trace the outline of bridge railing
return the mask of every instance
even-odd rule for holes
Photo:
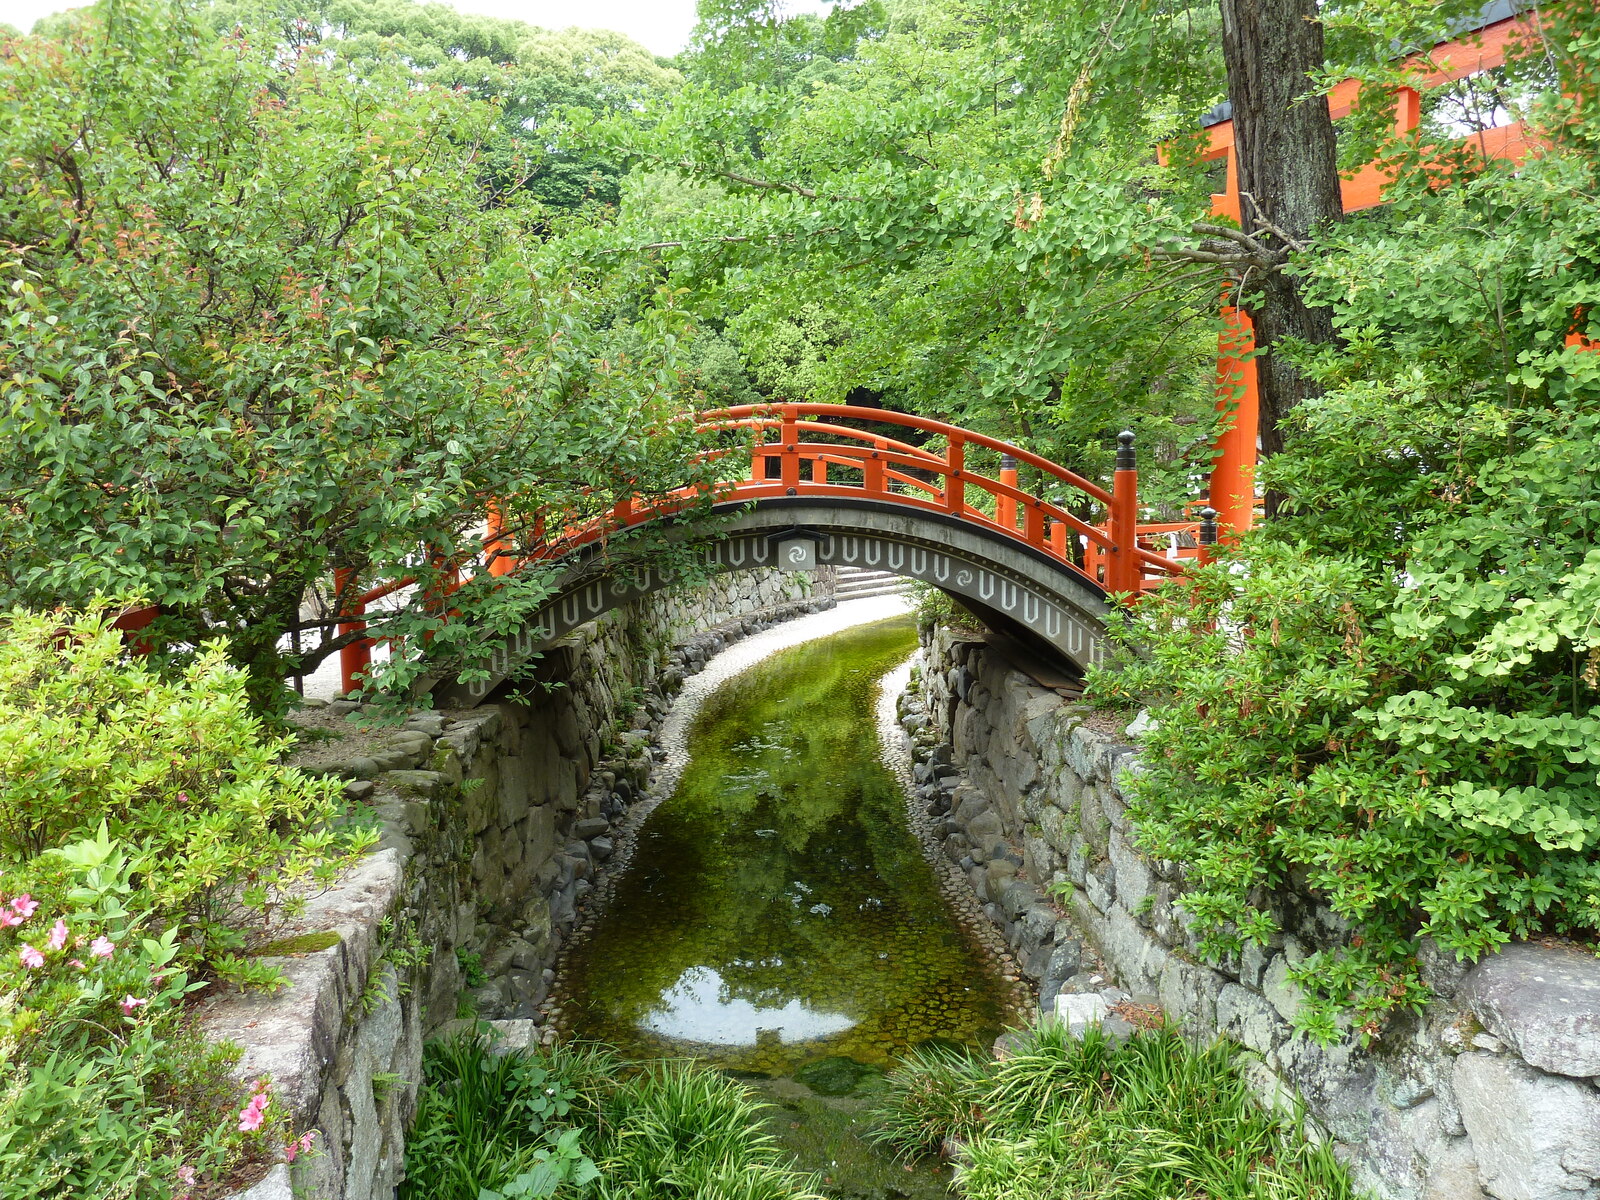
[[[1137,471],[1132,433],[1121,433],[1111,490],[1018,446],[949,424],[898,412],[839,405],[782,404],[742,406],[702,413],[696,425],[703,434],[745,433],[743,445],[706,450],[702,462],[749,456],[748,477],[711,485],[711,500],[719,504],[785,497],[866,500],[945,515],[1018,541],[1112,593],[1139,594],[1185,572],[1188,562],[1207,555],[1203,522],[1138,523]],[[518,554],[497,505],[486,512],[482,569],[495,577],[516,571],[524,562],[556,559],[623,530],[679,512],[707,498],[705,487],[691,487],[645,499],[623,499],[604,517],[566,522],[554,513],[544,519],[558,531]],[[418,582],[411,577],[360,590],[346,571],[336,579],[341,634],[362,632],[368,604]],[[1097,524],[1019,485],[1018,466],[1033,467],[1053,490],[1086,497],[1104,516]],[[371,639],[362,638],[341,649],[341,674],[345,690],[353,690],[370,665]],[[893,426],[942,441],[942,448],[932,449],[858,425]],[[967,455],[973,447],[1000,456],[998,478],[968,468]],[[1171,557],[1156,550],[1156,537],[1190,534]],[[431,602],[441,606],[454,586],[448,583]]]

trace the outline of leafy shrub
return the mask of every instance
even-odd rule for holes
[[[237,1085],[228,1073],[238,1051],[206,1044],[181,1005],[184,997],[200,986],[182,966],[176,927],[144,937],[142,918],[126,911],[126,866],[103,833],[99,839],[66,847],[73,898],[90,901],[85,908],[57,910],[44,907],[27,892],[0,899],[0,1198],[85,1197],[132,1200],[188,1194],[190,1184],[224,1176],[242,1162],[270,1155],[282,1128],[265,1080],[257,1084],[256,1097],[241,1110]]]
[[[813,1180],[788,1166],[773,1138],[760,1128],[762,1106],[745,1087],[721,1074],[688,1061],[667,1060],[636,1068],[602,1096],[597,1160],[603,1171],[593,1194],[599,1200],[814,1200]]]
[[[1080,1040],[1052,1022],[1033,1030],[1001,1062],[962,1061],[950,1055],[913,1057],[891,1073],[879,1113],[879,1139],[915,1155],[943,1145],[954,1150],[957,1189],[971,1200],[999,1200],[1022,1196],[1159,1200],[1182,1195],[1228,1200],[1353,1200],[1353,1186],[1327,1146],[1311,1147],[1299,1133],[1297,1117],[1264,1112],[1253,1099],[1224,1043],[1196,1050],[1170,1030],[1141,1033],[1118,1045],[1092,1029]]]
[[[568,1152],[551,1157],[560,1148],[560,1122],[571,1113],[577,1093],[572,1076],[588,1074],[569,1060],[549,1061],[539,1056],[522,1054],[493,1055],[481,1036],[471,1035],[428,1044],[424,1049],[424,1079],[413,1129],[407,1141],[406,1179],[399,1192],[403,1200],[479,1200],[481,1192],[507,1189],[526,1174],[536,1174],[542,1191],[525,1190],[520,1194],[549,1195],[565,1177],[581,1182],[590,1175]],[[577,1150],[576,1140],[569,1140],[563,1151]],[[564,1173],[563,1161],[573,1164]]]
[[[105,824],[128,854],[127,875],[137,882],[143,903],[176,922],[211,955],[242,945],[242,935],[301,905],[305,887],[329,882],[369,845],[371,835],[333,828],[341,811],[338,781],[314,779],[280,763],[291,739],[267,735],[249,707],[244,673],[229,665],[221,645],[206,646],[176,674],[164,675],[143,659],[127,655],[103,608],[77,614],[12,612],[0,617],[0,858],[27,861]]]
[[[247,1164],[311,1151],[311,1136],[292,1138],[266,1079],[245,1099],[228,1072],[238,1052],[207,1045],[186,1010],[185,999],[213,977],[272,985],[278,973],[231,951],[260,938],[273,920],[302,903],[304,890],[330,879],[370,843],[370,833],[338,828],[335,784],[313,780],[278,763],[288,740],[266,736],[246,705],[244,673],[225,664],[220,647],[204,647],[181,672],[168,676],[125,652],[104,611],[0,614],[0,1197],[85,1197],[148,1200],[215,1194]]]
[[[1378,1036],[1385,1014],[1426,999],[1414,956],[1424,936],[1465,961],[1541,931],[1585,936],[1600,925],[1600,625],[1600,518],[1590,496],[1600,468],[1600,411],[1576,398],[1492,414],[1460,401],[1444,423],[1434,410],[1448,403],[1415,371],[1412,386],[1379,388],[1389,411],[1382,428],[1408,429],[1405,453],[1380,453],[1364,438],[1378,423],[1371,381],[1343,386],[1297,413],[1297,448],[1268,467],[1291,498],[1291,515],[1248,537],[1233,558],[1200,574],[1184,592],[1149,597],[1122,632],[1140,651],[1090,681],[1092,695],[1148,705],[1159,727],[1144,737],[1146,772],[1134,782],[1132,810],[1148,853],[1186,863],[1188,890],[1181,901],[1216,954],[1275,932],[1274,902],[1284,888],[1315,894],[1352,926],[1343,943],[1309,955],[1292,973],[1309,998],[1296,1020],[1323,1040],[1337,1037],[1347,1013],[1362,1037]],[[1576,362],[1567,389],[1600,388],[1600,371]],[[1386,519],[1342,515],[1355,504]]]
[[[615,1200],[817,1200],[808,1177],[788,1167],[772,1139],[759,1129],[760,1106],[742,1085],[688,1061],[629,1064],[600,1048],[563,1046],[494,1056],[481,1036],[467,1036],[425,1047],[425,1081],[407,1151],[407,1174],[400,1200],[490,1200],[555,1195]]]
[[[979,1104],[989,1089],[988,1062],[975,1056],[958,1050],[933,1047],[912,1050],[889,1077],[889,1099],[877,1115],[879,1125],[874,1138],[911,1155],[939,1153],[948,1145],[966,1142],[982,1125],[984,1117]]]

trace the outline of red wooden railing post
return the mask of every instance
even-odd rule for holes
[[[946,456],[947,467],[944,491],[945,511],[958,516],[964,515],[965,510],[965,485],[964,462],[965,440],[953,434],[948,437],[948,446]]]
[[[1068,528],[1064,521],[1054,520],[1050,526],[1050,547],[1054,554],[1065,561],[1067,557],[1067,538]]]
[[[1035,499],[1025,505],[1023,515],[1023,533],[1028,545],[1043,549],[1046,540],[1044,515],[1041,500]]]
[[[1133,432],[1125,431],[1119,434],[1108,526],[1108,532],[1114,544],[1110,551],[1105,584],[1107,592],[1137,593],[1139,589],[1141,575],[1137,554],[1137,474]]]
[[[1009,531],[1016,530],[1016,504],[1013,498],[1001,495],[996,497],[996,521]],[[1018,483],[1017,460],[1012,454],[1001,454],[999,478],[1001,483],[1015,488]]]
[[[880,456],[883,451],[879,448],[875,448],[863,465],[864,491],[870,497],[881,497],[886,493],[885,482],[885,464]]]
[[[367,624],[359,619],[365,607],[356,590],[359,585],[354,571],[348,568],[338,568],[335,572],[336,603],[339,607],[340,622],[336,626],[337,636],[363,632]],[[359,689],[361,678],[371,665],[370,640],[359,638],[340,648],[341,692],[350,693]]]
[[[799,437],[797,427],[797,413],[794,405],[786,405],[781,408],[782,419],[780,427],[780,436],[783,452],[780,462],[780,480],[785,489],[798,489],[800,481]]]
[[[487,562],[487,573],[491,576],[502,576],[512,573],[518,564],[512,554],[512,546],[504,535],[504,516],[498,503],[491,503],[488,508],[487,523],[487,536],[485,540],[484,551]]]

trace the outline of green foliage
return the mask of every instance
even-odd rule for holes
[[[456,956],[464,985],[468,988],[479,988],[489,980],[480,954],[463,947],[457,947]]]
[[[126,655],[102,608],[83,613],[0,614],[0,856],[13,862],[34,860],[47,851],[88,880],[68,894],[83,912],[103,920],[130,919],[125,903],[159,914],[193,942],[203,957],[224,954],[297,905],[305,887],[326,885],[372,842],[372,834],[331,827],[340,810],[338,781],[314,779],[279,763],[290,740],[266,736],[249,706],[243,674],[228,665],[222,646],[206,646],[179,672],[160,674],[145,659]],[[60,850],[67,842],[92,835],[98,826],[100,839]]]
[[[358,72],[382,77],[402,63],[422,85],[458,91],[494,106],[498,113],[476,162],[481,183],[493,194],[521,191],[557,216],[590,204],[615,204],[621,165],[611,157],[570,153],[552,146],[551,127],[560,108],[579,107],[595,112],[627,111],[678,85],[678,74],[641,45],[615,32],[574,27],[553,32],[518,21],[463,13],[444,5],[394,0],[221,0],[204,9],[205,19],[217,29],[269,30],[287,54],[324,53]]]
[[[1575,321],[1584,322],[1600,272],[1590,248],[1600,215],[1594,146],[1584,125],[1552,100],[1549,152],[1518,165],[1479,165],[1443,191],[1425,186],[1419,157],[1403,162],[1394,204],[1332,233],[1302,266],[1309,294],[1333,307],[1348,345],[1300,356],[1327,391],[1294,414],[1289,451],[1266,466],[1262,478],[1288,498],[1285,513],[1183,592],[1150,598],[1125,629],[1140,651],[1090,685],[1101,699],[1148,704],[1160,727],[1145,738],[1147,771],[1133,785],[1145,850],[1187,863],[1190,888],[1183,900],[1211,952],[1225,953],[1275,932],[1274,897],[1283,889],[1310,890],[1350,925],[1343,940],[1298,964],[1293,977],[1308,992],[1297,1021],[1326,1040],[1352,1025],[1363,1038],[1379,1036],[1385,1014],[1425,1000],[1413,955],[1423,936],[1469,962],[1508,941],[1548,931],[1586,936],[1600,924],[1600,874],[1594,852],[1600,758],[1600,611],[1596,436],[1600,431],[1600,358],[1566,342]],[[1600,32],[1600,17],[1571,8],[1558,15],[1551,68],[1585,96],[1595,85],[1570,63],[1571,48]]]
[[[1354,1200],[1354,1188],[1327,1146],[1311,1147],[1300,1133],[1298,1115],[1264,1112],[1254,1101],[1226,1044],[1196,1050],[1171,1030],[1141,1033],[1118,1045],[1093,1028],[1080,1040],[1049,1023],[1029,1032],[1006,1059],[987,1063],[944,1054],[915,1056],[892,1074],[879,1114],[881,1139],[913,1156],[943,1147],[955,1155],[958,1192],[971,1200],[992,1200],[1020,1196],[1061,1196],[1153,1200],[1195,1195],[1230,1200]]]
[[[398,920],[387,916],[379,922],[378,939],[379,948],[365,988],[356,1003],[363,1013],[372,1013],[391,992],[398,999],[409,995],[414,986],[418,970],[431,960],[434,947],[424,941],[414,921],[404,915]]]
[[[642,1066],[602,1098],[601,1119],[608,1133],[596,1157],[602,1172],[592,1194],[598,1200],[818,1200],[813,1180],[789,1167],[771,1135],[760,1128],[762,1105],[741,1085],[712,1070],[687,1061],[661,1061]]]
[[[176,927],[128,912],[124,902],[148,899],[126,883],[126,863],[107,841],[102,836],[62,848],[69,905],[38,899],[32,892],[0,897],[0,1151],[0,1198],[106,1196],[122,1200],[166,1200],[187,1173],[191,1181],[208,1182],[226,1177],[242,1163],[270,1156],[282,1124],[263,1082],[258,1088],[269,1111],[252,1129],[242,1127],[237,1084],[230,1075],[237,1049],[209,1045],[182,1005],[185,997],[204,985],[193,980]],[[41,875],[25,864],[5,873],[14,884]]]
[[[535,1166],[532,1157],[557,1145],[559,1126],[571,1112],[579,1091],[593,1069],[587,1056],[544,1058],[535,1054],[491,1054],[482,1036],[468,1035],[424,1047],[424,1084],[419,1094],[417,1115],[407,1143],[406,1179],[399,1192],[403,1200],[425,1197],[429,1200],[479,1200],[480,1190],[502,1188]]]
[[[162,1198],[227,1179],[244,1163],[271,1158],[285,1129],[267,1081],[258,1081],[253,1114],[228,1073],[237,1051],[207,1046],[184,1001],[211,980],[243,987],[276,987],[283,979],[275,965],[242,953],[371,844],[370,833],[335,828],[338,788],[280,765],[287,740],[265,737],[246,700],[245,678],[215,645],[202,648],[182,671],[164,675],[125,651],[104,610],[31,614],[16,609],[0,620],[0,906],[0,1196]]]
[[[484,574],[452,596],[453,620],[432,603],[455,570],[483,569],[485,507],[498,500],[510,541],[529,549],[542,543],[536,512],[550,505],[580,520],[609,509],[622,494],[661,492],[695,477],[676,346],[686,327],[674,295],[637,280],[624,318],[609,297],[545,270],[536,253],[549,213],[523,189],[486,191],[477,171],[503,117],[496,105],[418,77],[392,46],[355,72],[309,45],[289,53],[270,38],[216,33],[178,0],[110,1],[57,22],[54,39],[18,39],[0,48],[0,187],[13,199],[0,215],[0,443],[0,603],[41,607],[134,595],[163,606],[150,636],[177,655],[226,633],[233,660],[249,665],[258,708],[283,703],[282,675],[309,671],[341,645],[332,618],[351,591],[412,575],[420,583],[367,631],[429,652],[396,654],[378,673],[400,689],[426,671],[475,671],[490,643],[525,625],[549,591],[538,571],[489,582]],[[297,627],[304,641],[296,663],[280,644]],[[337,567],[355,572],[343,596],[331,594]]]
[[[936,624],[949,628],[975,633],[982,632],[982,623],[971,612],[950,594],[932,585],[918,581],[913,584],[912,590],[919,625]]]
[[[554,1195],[612,1200],[679,1197],[706,1200],[814,1200],[807,1179],[784,1166],[769,1137],[755,1128],[760,1108],[739,1084],[687,1061],[630,1065],[597,1048],[563,1046],[493,1055],[482,1037],[467,1036],[425,1047],[425,1082],[407,1152],[407,1173],[400,1200],[491,1200]]]
[[[1219,82],[1210,15],[1180,23],[1122,5],[864,4],[819,18],[781,19],[771,4],[743,1],[705,6],[695,52],[683,61],[689,83],[645,112],[575,128],[579,143],[633,152],[646,178],[676,170],[693,186],[699,203],[690,211],[654,203],[660,186],[626,193],[616,227],[566,239],[570,252],[617,254],[644,246],[698,309],[717,315],[760,390],[776,399],[868,399],[956,420],[1009,438],[1092,475],[1108,473],[1113,435],[1126,425],[1140,433],[1149,503],[1169,508],[1192,498],[1191,472],[1203,463],[1211,423],[1217,275],[1210,266],[1151,259],[1149,249],[1180,235],[1209,203],[1202,175],[1187,162],[1166,170],[1151,161],[1150,145],[1213,103]]]

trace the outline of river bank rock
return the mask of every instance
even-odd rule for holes
[[[1293,1027],[1301,1001],[1290,970],[1317,949],[1337,947],[1352,931],[1313,896],[1286,889],[1269,897],[1283,934],[1223,962],[1203,957],[1183,907],[1183,864],[1150,860],[1140,853],[1123,789],[1140,768],[1131,733],[1113,719],[1035,684],[985,643],[924,625],[923,651],[900,717],[917,716],[915,740],[926,763],[941,744],[960,773],[945,838],[952,849],[970,839],[972,869],[992,861],[990,847],[1023,851],[1017,880],[1041,888],[1066,921],[1045,941],[1042,921],[1027,921],[1028,909],[990,899],[985,909],[1017,946],[1049,950],[1019,954],[1049,1010],[1086,1023],[1113,977],[1135,1008],[1156,999],[1167,1020],[1201,1040],[1223,1035],[1251,1050],[1245,1076],[1267,1107],[1306,1105],[1308,1128],[1350,1165],[1357,1186],[1384,1200],[1600,1200],[1600,963],[1585,949],[1528,943],[1508,946],[1470,969],[1424,941],[1419,966],[1437,995],[1421,1014],[1396,1018],[1368,1048],[1349,1038],[1324,1047]],[[967,870],[973,888],[994,891],[994,877],[985,869]],[[1078,942],[1082,958],[1056,949]]]
[[[637,714],[663,711],[662,695],[705,647],[832,604],[830,574],[815,589],[809,577],[757,571],[721,577],[697,588],[658,593],[575,631],[547,652],[537,671],[550,688],[528,689],[522,702],[489,703],[471,710],[410,712],[400,728],[367,728],[345,720],[361,708],[349,700],[307,706],[293,717],[308,734],[291,760],[311,773],[345,779],[348,798],[370,806],[381,825],[380,847],[334,887],[313,896],[280,933],[283,943],[315,947],[282,958],[290,985],[276,993],[217,994],[197,1010],[208,1035],[240,1044],[239,1078],[271,1074],[276,1099],[294,1131],[318,1130],[318,1154],[280,1165],[245,1194],[256,1200],[289,1192],[304,1200],[390,1200],[400,1177],[424,1038],[458,1017],[464,1002],[486,1017],[534,1019],[550,985],[550,963],[579,918],[605,838],[632,798],[645,793],[653,763]]]

